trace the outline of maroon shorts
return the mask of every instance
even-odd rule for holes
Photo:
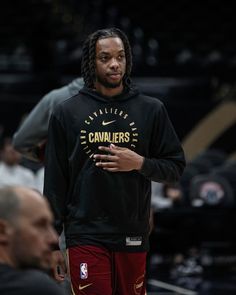
[[[72,288],[72,294],[79,295],[145,295],[145,282],[146,260],[146,252],[131,253],[125,252],[112,252],[102,247],[92,246],[76,246],[68,249],[68,259]]]

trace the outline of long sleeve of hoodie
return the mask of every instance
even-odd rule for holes
[[[48,140],[46,150],[45,176],[44,179],[44,194],[48,200],[51,206],[52,210],[54,214],[55,222],[55,227],[59,235],[62,231],[63,222],[65,214],[65,200],[68,190],[68,172],[67,151],[65,131],[63,127],[56,117],[52,115],[49,123],[48,136]]]
[[[140,172],[146,177],[153,181],[167,183],[172,183],[178,181],[184,169],[185,165],[185,158],[184,153],[178,138],[167,113],[166,109],[161,102],[161,107],[157,113],[153,131],[152,145],[150,149],[150,157],[145,157],[142,167]]]

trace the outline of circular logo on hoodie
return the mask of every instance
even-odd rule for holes
[[[134,121],[132,120],[126,112],[120,109],[112,107],[105,107],[91,113],[85,120],[84,128],[80,132],[80,140],[82,148],[91,159],[100,145],[107,146],[112,143],[119,146],[126,147],[131,149],[135,149],[138,142],[138,131]]]

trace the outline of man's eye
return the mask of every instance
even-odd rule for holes
[[[46,226],[46,224],[44,223],[39,223],[35,226],[37,226],[37,228],[45,228]]]
[[[35,225],[37,228],[42,228],[40,229],[45,228],[47,227],[49,223],[47,221],[43,220],[36,222]]]
[[[125,59],[125,55],[121,54],[123,55],[119,55],[118,58],[118,60],[121,61]]]
[[[104,56],[103,56],[99,58],[101,59],[100,60],[103,62],[107,61],[108,57]]]

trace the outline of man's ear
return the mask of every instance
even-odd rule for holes
[[[12,228],[11,226],[7,221],[0,219],[0,243],[7,243],[9,241],[11,233],[12,233]]]

